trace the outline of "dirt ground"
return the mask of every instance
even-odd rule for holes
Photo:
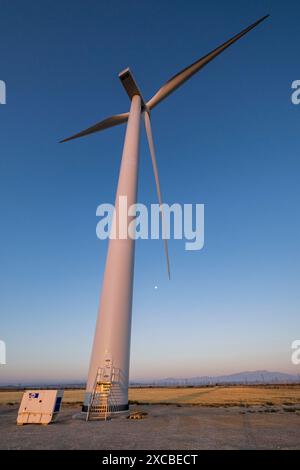
[[[47,426],[33,425],[17,426],[16,421],[18,406],[14,405],[1,405],[0,410],[0,449],[103,449],[107,450],[126,449],[164,449],[168,450],[185,449],[193,450],[200,449],[300,449],[300,406],[279,406],[217,407],[174,405],[131,405],[131,411],[142,410],[148,413],[147,417],[142,420],[129,420],[123,415],[108,421],[97,421],[87,422],[78,417],[80,409],[79,405],[64,405],[57,421]]]
[[[106,422],[101,421],[85,422],[80,413],[84,390],[65,390],[63,405],[58,421],[48,426],[28,425],[21,427],[16,425],[18,406],[24,391],[0,391],[0,449],[143,449],[166,449],[171,450],[192,449],[300,449],[300,385],[288,386],[223,386],[191,388],[132,388],[128,391],[132,410],[143,410],[149,414],[142,420],[127,420],[125,414]]]

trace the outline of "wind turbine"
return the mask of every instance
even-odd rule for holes
[[[134,262],[134,252],[135,244],[133,239],[129,237],[125,239],[118,238],[109,240],[101,297],[89,369],[84,403],[82,411],[87,412],[99,368],[115,369],[120,371],[122,378],[122,386],[116,400],[114,411],[119,412],[128,410],[128,393],[131,323]],[[120,210],[119,200],[120,196],[127,196],[128,207],[136,203],[137,193],[139,150],[140,121],[143,116],[151,156],[159,204],[162,205],[162,199],[151,127],[150,113],[158,104],[231,45],[237,41],[270,15],[266,15],[221,45],[182,70],[167,81],[155,94],[149,101],[145,101],[135,81],[129,67],[120,73],[119,77],[131,101],[130,111],[109,117],[84,130],[61,141],[64,142],[81,137],[127,122],[125,138],[115,202],[115,213],[117,221]],[[167,270],[170,278],[170,271],[167,240],[164,239],[167,264]],[[127,228],[131,219],[127,217]],[[162,212],[162,227],[164,222]]]

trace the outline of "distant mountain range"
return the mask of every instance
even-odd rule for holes
[[[148,385],[165,386],[169,385],[173,386],[180,385],[204,385],[227,384],[259,384],[263,383],[267,384],[278,383],[300,383],[300,374],[296,375],[279,372],[272,372],[265,370],[260,370],[256,371],[247,371],[228,375],[212,376],[203,376],[188,378],[168,378],[150,381],[149,380],[131,381],[131,385]]]
[[[291,374],[279,372],[272,372],[265,370],[258,370],[256,371],[247,371],[228,375],[210,376],[199,376],[188,378],[175,378],[171,377],[162,379],[150,379],[130,380],[130,386],[185,386],[227,384],[269,384],[300,383],[300,374]],[[70,382],[64,381],[52,381],[42,383],[37,381],[32,382],[12,383],[8,384],[0,380],[0,387],[2,388],[31,387],[47,387],[51,386],[57,388],[57,387],[68,388],[85,388],[85,382],[79,381]]]

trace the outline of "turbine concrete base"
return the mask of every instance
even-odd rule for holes
[[[114,405],[115,410],[116,411],[109,413],[113,415],[116,414],[120,414],[118,413],[129,411],[129,404],[126,404],[122,405]],[[87,413],[88,410],[88,406],[83,404],[81,413]]]

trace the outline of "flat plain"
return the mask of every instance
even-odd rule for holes
[[[165,404],[186,405],[209,406],[213,407],[226,406],[281,405],[300,405],[300,384],[295,385],[275,385],[253,386],[224,386],[202,387],[151,387],[129,388],[129,399],[132,404]],[[23,391],[3,390],[0,393],[0,405],[20,403]],[[63,403],[66,404],[80,404],[83,400],[84,390],[80,389],[65,389]]]
[[[16,426],[16,419],[22,391],[0,391],[0,449],[160,449],[300,449],[300,385],[293,386],[251,386],[180,388],[131,388],[130,393],[131,411],[144,411],[148,414],[143,420],[128,420],[126,414],[110,420],[86,422],[80,412],[84,390],[66,390],[62,409],[57,421],[47,426],[34,425]]]

